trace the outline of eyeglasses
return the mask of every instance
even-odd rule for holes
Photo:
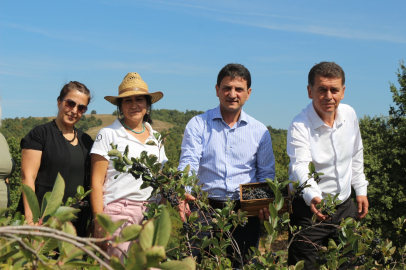
[[[76,105],[78,106],[78,112],[82,113],[83,115],[87,110],[88,109],[86,105],[80,104],[77,105],[78,104],[74,101],[70,99],[64,99],[62,100],[66,102],[65,105],[71,109],[73,109],[77,106]]]

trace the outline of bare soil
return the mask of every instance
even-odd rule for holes
[[[283,234],[280,234],[278,238],[272,243],[271,248],[272,252],[274,252],[285,249],[287,244],[288,244],[288,232],[283,232]],[[260,245],[259,247],[259,251],[263,254],[265,253],[265,247],[264,247]]]

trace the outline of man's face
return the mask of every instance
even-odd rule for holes
[[[313,105],[316,111],[323,121],[327,117],[335,116],[335,112],[341,100],[344,98],[345,86],[342,85],[342,79],[334,77],[324,77],[317,75],[315,78],[315,82],[313,86],[308,85],[308,94],[309,98],[313,100]]]
[[[248,89],[246,80],[239,77],[232,78],[228,76],[222,79],[220,86],[216,85],[216,93],[219,98],[221,111],[224,113],[238,113],[244,104],[246,100],[248,100],[251,92],[251,88]]]

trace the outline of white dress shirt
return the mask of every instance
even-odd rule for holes
[[[305,188],[303,197],[307,205],[310,205],[311,200],[315,197],[325,198],[329,194],[333,196],[340,192],[338,199],[344,202],[351,194],[351,185],[354,189],[357,196],[362,195],[366,196],[368,183],[365,178],[363,163],[363,148],[357,116],[353,108],[344,104],[340,104],[337,109],[333,127],[328,126],[318,115],[315,110],[311,102],[301,113],[294,118],[288,130],[287,143],[287,152],[291,161],[289,165],[289,179],[295,181],[299,180],[302,185],[308,178],[309,168],[308,169],[309,162],[313,162],[315,166],[316,172],[323,173],[321,180],[318,185],[312,178],[308,182],[312,187]]]

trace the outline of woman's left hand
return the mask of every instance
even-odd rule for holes
[[[104,238],[105,236],[105,232],[103,228],[100,225],[97,220],[98,219],[94,219],[94,229],[93,234],[95,238]],[[108,243],[106,242],[99,242],[95,244],[102,249],[102,250],[106,252],[107,250]]]

